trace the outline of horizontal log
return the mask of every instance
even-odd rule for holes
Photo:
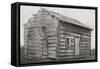
[[[60,50],[58,51],[63,53],[64,52],[65,54],[66,50]]]
[[[48,46],[57,46],[57,43],[48,43]]]
[[[59,37],[59,40],[66,40],[65,37]]]
[[[82,50],[80,52],[86,53],[91,51],[89,50]]]
[[[80,49],[90,49],[92,47],[88,46],[81,46]]]
[[[63,58],[64,57],[68,57],[74,55],[73,53],[59,53],[58,56]]]
[[[80,45],[80,49],[82,47],[90,47],[90,45]]]
[[[48,58],[56,58],[56,55],[55,54],[52,54],[48,55]]]
[[[57,40],[57,37],[48,37],[50,38],[46,38],[49,40]]]
[[[28,40],[28,43],[39,43],[41,41],[39,40]]]
[[[66,48],[59,48],[59,50],[66,50]]]
[[[65,55],[69,56],[74,54],[73,53],[68,53]]]
[[[56,39],[57,35],[47,35],[48,39],[50,37],[55,37]]]
[[[65,37],[65,35],[64,34],[60,34],[57,36],[61,37]]]
[[[61,44],[61,46],[66,44],[64,43],[59,43],[60,46]]]
[[[81,40],[91,40],[91,38],[82,38],[81,36]]]
[[[87,36],[81,36],[82,39],[91,39],[91,37]]]
[[[61,39],[58,41],[62,42],[65,42],[65,39]]]
[[[56,50],[56,47],[49,47],[48,50]]]
[[[80,45],[91,45],[91,43],[81,43],[80,41]]]
[[[57,43],[57,40],[48,40],[48,43],[54,42]]]
[[[59,37],[58,36],[59,40],[61,39],[65,39],[65,37]]]
[[[57,35],[57,33],[55,32],[50,32],[46,33],[47,35],[48,36],[53,35]]]
[[[65,41],[59,41],[59,44],[65,44]]]
[[[73,50],[66,50],[67,53],[73,53]]]
[[[90,44],[92,42],[81,41],[83,42],[79,42],[82,44]]]
[[[49,45],[46,47],[50,48],[57,47],[57,45],[55,46]]]
[[[59,46],[59,48],[64,48],[65,49],[67,47],[63,46]]]
[[[29,50],[39,50],[41,48],[26,48]]]
[[[80,44],[80,48],[82,46],[92,46],[89,44]]]
[[[84,36],[83,34],[82,38],[85,38],[90,39],[92,37],[88,36]],[[90,35],[92,34],[87,34]]]
[[[27,44],[27,47],[42,47],[42,45],[40,44],[33,44],[31,45]]]
[[[59,39],[59,43],[65,43],[65,41],[60,41]]]
[[[89,50],[88,52],[84,51],[79,53],[82,55],[90,55],[90,54]]]
[[[80,42],[91,42],[91,40],[80,40]]]
[[[81,44],[83,45],[80,45],[80,47],[90,47],[90,44],[85,45]]]
[[[77,36],[82,36],[80,34],[74,33],[74,32],[63,29],[60,30],[65,32],[62,34],[68,35],[66,34]]]
[[[30,44],[32,45],[27,44],[27,47],[41,47],[43,45],[39,44]]]
[[[57,37],[55,36],[51,36],[53,37],[49,37],[46,39],[51,40],[57,40]]]
[[[57,42],[48,42],[48,44],[57,44]]]
[[[52,31],[56,31],[57,29],[55,27],[49,26],[48,25],[47,32]],[[52,27],[52,28],[51,29],[51,27]]]
[[[43,56],[44,55],[47,55],[48,54],[47,51],[42,51]]]
[[[77,32],[77,30],[74,31],[66,29],[62,29],[60,30],[64,30],[66,34],[68,34],[76,36],[81,36],[80,34],[87,36],[89,36],[90,38],[91,34],[89,33],[85,33],[84,31],[84,33],[80,31],[81,32]],[[76,34],[73,34],[74,32]],[[71,32],[72,34],[70,34]],[[78,34],[79,35],[77,35],[77,34]]]
[[[48,56],[51,55],[56,55],[56,51],[48,51]]]
[[[66,57],[68,55],[64,54],[60,53],[62,54],[58,54],[58,57]]]
[[[78,49],[85,50],[90,50],[90,47],[81,47]]]

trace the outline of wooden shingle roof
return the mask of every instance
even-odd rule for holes
[[[41,8],[41,11],[45,11],[49,13],[49,14],[54,16],[58,18],[60,20],[64,22],[70,23],[76,25],[86,28],[91,30],[93,29],[84,24],[75,19],[68,17],[67,17],[56,12],[51,11],[43,8]]]

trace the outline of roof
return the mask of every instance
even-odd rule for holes
[[[92,30],[92,28],[91,28],[77,20],[69,17],[67,17],[56,12],[51,11],[44,8],[41,8],[41,11],[45,11],[52,15],[53,15],[59,19],[59,20],[70,23],[76,25],[86,28]]]

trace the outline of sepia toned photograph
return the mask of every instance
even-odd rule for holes
[[[20,5],[20,45],[21,43],[20,48],[21,52],[20,53],[21,62],[22,64],[33,63],[50,62],[55,62],[68,61],[91,60],[95,59],[95,10],[88,9],[66,8],[50,7],[32,6],[26,6],[22,5],[21,7]]]

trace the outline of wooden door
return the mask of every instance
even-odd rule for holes
[[[76,38],[75,39],[75,55],[79,55],[79,46],[80,38],[78,37]]]

